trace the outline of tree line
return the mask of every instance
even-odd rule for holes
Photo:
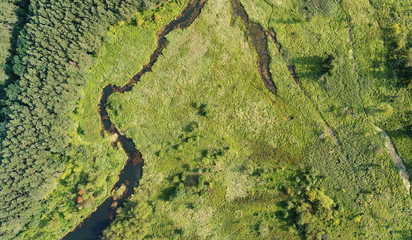
[[[0,184],[2,188],[0,192],[0,238],[12,238],[39,208],[41,200],[54,184],[54,180],[63,169],[73,148],[67,134],[74,126],[69,116],[75,109],[80,91],[85,83],[84,78],[93,61],[93,55],[100,46],[105,35],[107,26],[121,20],[127,20],[139,9],[144,9],[158,3],[154,0],[46,0],[19,1],[15,0],[2,0],[1,6],[7,6],[0,10],[8,14],[1,14],[3,26],[11,28],[16,27],[17,36],[14,46],[9,43],[9,55],[0,60],[2,65],[0,88],[2,93],[0,126],[1,148]],[[26,20],[18,21],[19,17]]]
[[[4,137],[7,116],[6,107],[8,104],[5,88],[17,78],[13,73],[12,68],[12,57],[15,52],[17,41],[17,37],[26,21],[26,16],[25,11],[27,8],[28,2],[15,0],[2,0],[0,3],[0,139]],[[1,147],[1,140],[0,145]]]

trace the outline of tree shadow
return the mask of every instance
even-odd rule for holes
[[[326,56],[316,56],[298,57],[293,59],[293,64],[301,70],[297,72],[298,78],[307,78],[317,80],[321,77],[325,75],[331,75],[332,71],[335,67],[334,59],[334,55],[330,54]]]
[[[157,198],[164,201],[169,201],[175,196],[176,190],[177,188],[175,186],[172,186],[168,187],[162,190],[160,196]]]
[[[27,15],[28,11],[29,1],[24,1],[20,0],[22,1],[17,1],[13,4],[18,7],[14,11],[17,17],[17,21],[11,26],[6,20],[0,26],[5,28],[11,32],[10,37],[10,42],[9,57],[7,57],[4,66],[4,70],[7,77],[4,83],[0,83],[0,110],[7,107],[12,103],[7,100],[7,89],[9,85],[13,83],[19,78],[17,74],[14,73],[13,68],[14,62],[14,58],[17,54],[17,50],[18,46],[20,32],[21,32],[24,26],[28,21],[28,17]],[[0,111],[0,121],[4,121],[7,120],[9,112],[7,111]]]
[[[388,135],[392,137],[397,137],[404,138],[402,137],[408,138],[412,137],[412,124],[408,124],[400,129],[392,130],[387,131]],[[407,114],[411,114],[410,112]]]
[[[191,133],[195,131],[198,127],[198,123],[193,121],[192,121],[183,128],[182,131],[186,133]]]
[[[293,17],[289,19],[280,18],[276,20],[277,23],[284,24],[300,24],[298,23],[305,22],[301,19],[293,18]]]
[[[391,26],[381,27],[383,34],[384,45],[386,49],[386,55],[384,56],[384,60],[380,60],[376,59],[372,60],[372,76],[377,79],[382,80],[383,85],[387,87],[405,88],[412,84],[412,55],[410,51],[411,44],[409,40],[407,43],[401,43],[405,40],[402,40],[402,31],[397,31],[395,25],[399,27],[396,23]]]

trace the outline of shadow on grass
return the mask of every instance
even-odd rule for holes
[[[325,57],[319,56],[315,56],[299,57],[294,59],[293,62],[300,70],[297,74],[299,78],[307,78],[315,80],[317,80],[321,77],[326,74],[331,75],[331,73],[335,66],[334,63],[334,56],[330,54],[329,55]]]
[[[172,187],[168,187],[164,189],[163,189],[161,194],[158,198],[161,200],[165,201],[169,201],[174,197],[176,192],[176,187],[174,186],[170,186]]]

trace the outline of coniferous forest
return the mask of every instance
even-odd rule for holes
[[[2,153],[0,173],[2,190],[1,195],[1,236],[14,236],[9,233],[20,229],[38,209],[40,201],[53,186],[53,181],[61,174],[71,150],[70,141],[67,132],[74,127],[69,115],[74,110],[85,82],[84,77],[86,69],[91,67],[93,55],[100,46],[105,35],[107,26],[121,20],[127,21],[138,9],[154,4],[154,2],[134,1],[67,1],[3,1],[1,9],[2,33],[2,76],[1,82],[2,102],[1,115]]]
[[[412,239],[412,201],[410,192],[412,168],[412,2],[389,0],[75,0],[0,0],[0,239],[82,239],[86,238],[80,225],[86,217],[102,209],[108,199],[107,227],[93,234],[93,238],[120,239]],[[127,172],[144,161],[143,169]],[[131,182],[130,176],[138,176],[139,182]]]

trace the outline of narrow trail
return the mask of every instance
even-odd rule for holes
[[[334,131],[329,125],[324,118],[321,113],[310,98],[306,93],[301,87],[299,83],[299,79],[296,74],[295,70],[295,66],[292,64],[287,64],[285,60],[287,70],[288,68],[289,73],[294,80],[296,84],[299,88],[316,114],[317,114],[323,125],[326,128],[337,145],[340,155],[352,169],[352,170],[356,170],[352,163],[350,163],[346,155],[342,153],[341,145]],[[285,59],[285,55],[281,44],[278,42],[276,32],[271,28],[270,27],[268,31],[267,29],[267,34],[270,36],[276,47],[278,51],[281,55],[283,59]],[[342,167],[340,167],[341,170],[345,172],[345,169]]]
[[[241,19],[246,28],[246,33],[257,53],[258,59],[258,66],[261,77],[269,91],[275,94],[277,93],[277,89],[273,81],[270,70],[270,64],[271,58],[268,49],[268,42],[266,36],[270,36],[282,58],[285,59],[285,55],[281,45],[277,39],[276,32],[271,28],[265,31],[260,24],[250,21],[249,16],[239,0],[231,0],[233,12],[233,15]],[[307,99],[311,106],[318,115],[322,122],[322,123],[328,131],[340,149],[341,145],[334,131],[328,124],[320,112],[299,84],[299,79],[296,74],[294,64],[286,64],[287,69],[297,85]],[[343,158],[348,162],[347,156],[346,156],[340,151]],[[267,1],[266,3],[270,5]],[[272,13],[273,15],[273,8]]]
[[[327,123],[320,112],[313,103],[302,88],[301,87],[299,83],[299,79],[296,74],[295,70],[295,66],[292,64],[287,64],[286,62],[286,66],[289,72],[289,73],[294,80],[296,84],[308,100],[312,107],[318,114],[324,125],[328,130],[331,135],[339,146],[341,145],[335,133],[332,129]],[[271,28],[270,28],[266,31],[269,36],[270,36],[276,47],[279,53],[280,55],[281,53],[282,58],[285,58],[285,55],[281,45],[278,41],[277,38],[276,32]]]
[[[411,183],[410,183],[409,179],[409,175],[404,164],[402,159],[397,152],[388,134],[384,131],[375,125],[374,125],[376,130],[378,130],[382,135],[385,140],[385,145],[390,156],[395,165],[399,172],[401,178],[406,188],[408,194],[410,194]]]
[[[408,193],[410,193],[411,184],[409,180],[409,175],[402,159],[397,152],[395,147],[391,140],[389,135],[383,130],[375,125],[374,121],[370,118],[366,110],[362,96],[360,92],[358,94],[361,101],[362,107],[364,112],[366,116],[377,131],[381,133],[385,141],[385,145],[390,156],[395,165],[404,184]],[[358,70],[356,56],[354,52],[355,46],[354,48],[354,43],[352,35],[352,28],[350,20],[350,15],[345,10],[342,4],[342,1],[338,1],[340,7],[344,13],[348,27],[348,41],[351,45],[351,49],[349,53],[351,58],[353,61],[353,70],[356,75],[356,79],[359,86],[362,84],[359,82],[360,74]],[[370,6],[374,9],[373,4],[369,1]],[[378,25],[381,27],[379,21],[377,21]]]
[[[353,172],[356,172],[356,168],[353,163],[349,161],[348,157],[344,154],[342,150],[342,146],[336,135],[335,131],[332,129],[324,118],[322,114],[310,98],[302,88],[301,88],[299,79],[296,74],[295,67],[293,64],[287,64],[285,53],[282,47],[277,38],[277,34],[273,28],[268,27],[268,30],[266,30],[266,34],[271,38],[279,53],[283,59],[286,65],[288,71],[290,75],[293,79],[295,83],[301,91],[316,114],[317,114],[323,125],[326,128],[337,145],[339,155],[344,159],[346,164],[351,168]],[[342,167],[338,167],[344,172],[347,171]],[[361,183],[360,182],[359,176],[357,176],[357,182]],[[274,6],[266,2],[268,4],[273,8]]]
[[[111,120],[106,108],[107,103],[110,96],[115,93],[123,94],[132,90],[134,86],[138,83],[143,75],[152,71],[152,68],[167,45],[167,35],[174,30],[179,29],[184,29],[190,26],[200,14],[207,0],[190,0],[178,17],[177,17],[157,32],[157,46],[151,55],[149,63],[143,66],[142,70],[133,76],[126,85],[120,86],[109,84],[103,88],[102,95],[98,105],[98,109],[102,126],[105,132],[109,135],[115,136],[114,140],[111,144],[116,150],[119,143],[126,154],[128,158],[122,170],[119,175],[119,178],[112,188],[111,195],[102,204],[97,207],[96,211],[83,220],[74,230],[66,235],[63,239],[98,239],[102,234],[104,229],[108,227],[115,217],[117,208],[123,204],[131,195],[137,186],[142,174],[142,168],[144,161],[140,152],[136,147],[132,139],[126,136],[118,130]],[[271,92],[277,94],[277,88],[272,78],[269,66],[271,60],[267,45],[266,34],[271,37],[280,54],[284,57],[284,53],[281,46],[277,40],[275,31],[272,28],[265,32],[260,25],[249,20],[248,15],[239,0],[231,0],[233,10],[233,14],[241,19],[246,28],[246,32],[257,54],[259,73],[267,89]],[[408,191],[410,191],[410,184],[408,175],[405,166],[396,151],[388,135],[382,130],[375,126],[375,128],[381,131],[386,140],[386,145],[393,161],[397,167],[406,186]],[[300,86],[298,77],[295,72],[295,66],[286,64],[287,69],[297,85],[319,115],[325,126],[340,148],[340,144],[334,132],[328,125],[320,113]],[[351,29],[349,27],[348,36],[352,45]],[[354,69],[357,73],[356,64],[356,60],[352,51],[351,55],[355,61]],[[117,193],[119,189],[125,189],[119,195]],[[347,161],[349,160],[342,154]]]
[[[119,142],[128,159],[119,175],[118,181],[112,186],[111,195],[102,204],[97,207],[96,211],[83,220],[74,230],[66,235],[63,239],[69,240],[70,239],[76,240],[87,239],[98,239],[102,234],[104,229],[108,227],[115,217],[117,208],[123,204],[131,195],[134,191],[134,187],[138,187],[138,182],[141,177],[142,173],[143,160],[142,155],[135,145],[132,139],[127,137],[118,130],[111,120],[106,108],[107,103],[110,96],[115,93],[121,94],[131,91],[145,73],[152,71],[152,68],[167,45],[167,35],[174,30],[179,29],[184,29],[190,26],[200,14],[207,0],[189,0],[189,1],[178,17],[177,17],[157,32],[157,46],[151,55],[149,63],[143,66],[142,70],[136,74],[123,86],[118,86],[111,84],[106,85],[103,89],[101,97],[98,106],[101,124],[104,131],[109,135],[114,135],[114,140],[111,144],[115,150]]]
[[[352,34],[352,29],[351,25],[350,16],[344,9],[343,4],[342,6],[342,1],[338,1],[338,3],[340,7],[345,15],[346,22],[348,26],[348,42],[350,43],[351,47],[349,54],[351,58],[353,61],[353,71],[356,75],[356,81],[359,87],[360,85],[361,87],[360,78],[360,74],[358,70],[356,57],[354,53],[354,48],[355,50]],[[368,114],[365,107],[363,97],[362,99],[362,95],[359,91],[358,93],[359,99],[360,99],[363,111],[367,118],[369,118]]]

